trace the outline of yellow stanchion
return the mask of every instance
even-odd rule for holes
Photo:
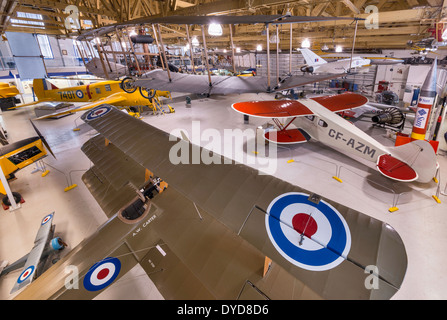
[[[435,195],[432,196],[434,200],[438,203],[441,203],[440,199]]]
[[[341,179],[336,176],[331,177],[341,183],[343,182]]]
[[[70,190],[75,188],[76,186],[77,188],[77,184],[74,184],[70,186],[65,188],[64,191],[66,192]]]

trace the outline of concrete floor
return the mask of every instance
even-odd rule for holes
[[[447,282],[443,268],[447,255],[443,245],[447,240],[447,198],[440,194],[441,205],[431,197],[436,193],[438,184],[432,182],[424,185],[417,183],[404,184],[394,182],[381,176],[378,172],[346,156],[315,141],[279,149],[275,175],[294,184],[355,209],[391,225],[400,235],[406,247],[408,258],[407,272],[401,288],[392,299],[447,299],[446,288]],[[80,149],[83,143],[96,133],[79,119],[80,113],[59,119],[36,121],[36,125],[46,138],[57,158],[47,157],[44,161],[51,173],[43,178],[39,172],[33,173],[33,164],[17,173],[17,180],[11,183],[12,190],[20,192],[25,200],[20,209],[0,212],[0,260],[14,261],[30,251],[41,219],[49,213],[55,211],[56,232],[69,244],[67,252],[106,221],[106,217],[81,180],[82,173],[90,167],[90,162]],[[182,130],[197,143],[222,150],[231,150],[233,156],[241,156],[252,165],[262,170],[267,169],[251,152],[244,152],[247,143],[243,141],[230,142],[214,137],[223,137],[223,129],[251,129],[254,133],[257,126],[264,124],[263,119],[250,119],[249,124],[244,123],[242,115],[231,110],[231,104],[238,101],[274,99],[268,94],[244,94],[193,100],[191,109],[185,107],[185,97],[180,95],[171,102],[167,101],[175,109],[175,113],[154,115],[146,111],[142,120],[176,135]],[[99,295],[96,299],[163,299],[145,273],[138,266]],[[3,112],[2,117],[11,142],[35,135],[28,119],[35,117],[33,107]],[[12,299],[9,293],[21,271],[15,271],[0,279],[0,299]],[[384,144],[391,146],[393,142],[382,128],[372,128],[369,122],[359,121],[358,125]],[[447,175],[447,158],[438,154],[440,166],[440,191],[444,191]],[[338,167],[343,184],[332,179]],[[75,182],[77,187],[67,192],[63,189]],[[398,211],[391,213],[387,210],[397,203]],[[196,139],[197,125],[200,125],[200,139]],[[79,124],[80,131],[71,130]]]

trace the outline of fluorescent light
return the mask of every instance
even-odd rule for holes
[[[337,45],[335,51],[338,52],[342,52],[343,51],[342,47],[338,45],[338,47]]]
[[[301,46],[303,48],[310,48],[310,42],[308,38],[306,38],[302,41]]]
[[[208,28],[208,31],[209,35],[214,36],[221,36],[223,32],[220,24],[211,23]]]
[[[195,37],[193,37],[191,42],[193,46],[198,46],[199,45],[199,41],[198,41],[197,37],[193,36]]]
[[[256,48],[257,51],[262,51],[262,45],[260,44],[258,44]]]

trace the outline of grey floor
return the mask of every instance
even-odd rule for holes
[[[373,169],[315,141],[278,149],[278,157],[276,162],[267,166],[261,157],[247,150],[247,141],[223,139],[237,130],[256,133],[256,128],[266,122],[261,119],[250,119],[249,124],[244,123],[242,115],[231,110],[231,104],[238,101],[267,100],[274,98],[266,94],[247,94],[203,99],[193,99],[191,108],[186,108],[184,96],[179,95],[172,101],[165,101],[175,108],[175,113],[154,115],[146,111],[142,120],[178,136],[182,130],[192,141],[216,150],[227,151],[247,163],[315,193],[344,204],[391,225],[403,239],[408,254],[408,268],[402,287],[392,299],[447,299],[444,265],[447,261],[447,252],[444,245],[447,241],[447,198],[438,192],[445,189],[447,178],[447,160],[445,156],[437,155],[440,166],[440,184],[397,183],[383,177]],[[24,255],[31,249],[41,219],[50,212],[55,212],[56,231],[69,245],[67,252],[106,221],[106,217],[81,180],[82,173],[90,167],[90,161],[79,149],[95,132],[79,119],[80,113],[62,118],[36,121],[36,125],[48,141],[57,159],[50,157],[43,159],[51,173],[44,177],[38,172],[33,173],[34,165],[29,166],[17,173],[17,180],[11,183],[12,190],[20,192],[25,200],[20,209],[0,212],[0,260],[14,261]],[[163,299],[142,269],[138,266],[99,295],[96,299]],[[35,117],[32,106],[12,111],[4,111],[1,116],[12,142],[34,135],[29,119]],[[386,145],[394,145],[384,128],[372,128],[368,121],[357,121],[357,125]],[[0,299],[11,299],[10,291],[20,272],[11,273],[0,279]],[[63,188],[76,183],[76,188],[66,192]],[[441,203],[437,203],[431,196],[438,193]],[[391,214],[388,209],[394,205],[399,209]],[[331,178],[338,173],[343,183]],[[78,125],[80,131],[72,131]]]

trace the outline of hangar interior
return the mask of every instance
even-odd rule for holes
[[[447,87],[447,4],[441,0],[336,0],[246,0],[85,0],[80,2],[44,0],[0,0],[0,78],[3,208],[0,214],[0,269],[30,253],[43,218],[53,213],[55,233],[67,247],[48,254],[39,274],[20,268],[0,276],[0,299],[135,299],[142,300],[185,299],[446,299],[444,271],[447,216],[447,123],[445,119]],[[133,181],[126,170],[115,171],[116,177],[107,188],[95,189],[90,175],[102,180],[95,168],[114,165],[116,161],[106,152],[93,162],[87,149],[99,143],[95,124],[115,112],[106,106],[112,105],[136,119],[166,134],[220,154],[253,169],[259,177],[273,176],[288,192],[316,194],[328,203],[348,232],[346,248],[340,252],[330,246],[338,231],[324,211],[322,220],[307,217],[303,229],[288,226],[302,239],[293,246],[302,251],[302,243],[316,242],[307,254],[325,250],[338,257],[329,267],[320,269],[294,261],[274,239],[267,219],[256,222],[249,210],[234,220],[223,218],[232,207],[259,206],[225,199],[228,188],[247,201],[263,193],[246,181],[229,181],[225,189],[197,169],[197,163],[185,167],[184,181],[196,170],[197,181],[183,182],[181,170],[170,169],[178,174],[153,200],[154,221],[147,219],[120,240],[101,234],[118,219],[108,209],[111,187],[117,187],[116,201],[126,197],[122,181]],[[268,82],[268,91],[209,94],[175,90],[176,76],[201,76],[207,85],[217,79],[262,79]],[[108,284],[100,289],[66,289],[67,266],[78,261],[81,288],[94,269],[89,259],[72,260],[77,252],[101,263],[120,252],[122,257],[133,257],[133,263],[121,261],[121,273],[108,282],[108,274],[97,272],[99,282]],[[176,190],[176,183],[203,198],[205,186],[210,194],[202,207],[184,193],[194,206],[193,210],[177,205],[171,221],[163,213],[163,198]],[[313,113],[291,114],[288,103],[319,115],[320,135],[311,133],[312,127],[299,127],[295,119],[311,118]],[[18,142],[37,135],[48,155],[41,159],[22,154],[24,144]],[[415,178],[396,178],[380,169],[388,163],[415,173]],[[218,25],[217,31],[198,21],[230,17],[248,20]],[[376,274],[381,290],[367,287],[368,266],[380,264]],[[149,81],[154,70],[162,70],[166,86],[152,87]],[[131,241],[152,224],[158,228],[137,245]],[[262,209],[268,218],[279,196],[266,192],[271,198]],[[153,145],[140,145],[148,153],[157,153],[165,143],[153,139]],[[287,79],[302,79],[306,76],[320,78],[287,88]],[[11,289],[30,275],[35,281],[11,294]],[[137,140],[127,140],[129,167]],[[307,234],[312,221],[323,240]],[[317,18],[309,21],[280,23],[294,17]],[[312,109],[315,103],[333,111],[330,115]],[[425,126],[417,123],[420,111],[426,111]],[[167,262],[152,257],[157,254],[175,256]],[[145,170],[156,175],[168,155],[157,166]],[[327,97],[355,97],[350,100],[323,100]],[[390,157],[385,161],[378,150],[386,150]],[[105,255],[101,248],[116,242]],[[266,233],[264,241],[250,234]],[[266,16],[276,19],[268,22],[257,21]],[[413,156],[410,144],[422,154]],[[269,139],[269,132],[278,132],[278,137]],[[277,112],[282,108],[289,112],[286,116]],[[123,129],[122,136],[134,137]],[[138,78],[145,84],[138,88]]]

